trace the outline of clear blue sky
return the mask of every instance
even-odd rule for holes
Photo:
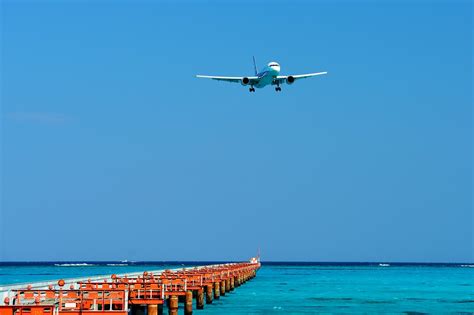
[[[473,262],[472,145],[472,5],[470,1],[395,1],[391,2],[319,1],[234,2],[226,5],[212,1],[171,3],[167,2],[2,1],[2,159],[1,260],[247,260],[260,246],[264,260]],[[269,88],[252,93],[240,85],[195,79],[194,74],[252,75],[252,54],[260,67],[273,59],[282,65],[282,74],[328,71],[328,75],[285,86],[280,94]]]

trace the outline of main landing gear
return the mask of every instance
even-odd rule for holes
[[[278,80],[276,80],[275,79],[274,84],[278,85],[275,87],[275,91],[277,92],[280,92],[281,90],[280,84]]]
[[[253,86],[249,88],[249,92],[255,92],[255,88]]]

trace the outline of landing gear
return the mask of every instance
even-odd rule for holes
[[[249,92],[255,92],[255,88],[251,87],[249,88]]]
[[[276,84],[275,90],[276,92],[280,92],[281,91],[280,82],[277,80],[276,79],[273,83],[275,86]]]

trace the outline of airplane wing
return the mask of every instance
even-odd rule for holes
[[[327,72],[316,72],[318,73],[314,73],[295,75],[281,76],[277,76],[273,83],[274,85],[278,83],[279,84],[288,83],[290,84],[297,80],[322,75],[327,74]]]
[[[217,76],[198,75],[195,77],[200,78],[205,78],[214,80],[230,82],[235,83],[242,83],[242,80],[245,78],[249,79],[249,80],[248,84],[253,85],[258,83],[259,79],[260,78],[256,76],[248,77],[235,77]]]

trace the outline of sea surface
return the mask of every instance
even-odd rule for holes
[[[196,314],[296,314],[335,313],[403,313],[407,314],[428,313],[465,313],[474,314],[474,264],[406,264],[362,263],[270,263],[264,262],[256,277],[212,303],[212,305],[206,305],[204,310],[195,311]],[[184,267],[215,263],[209,262],[98,262],[77,263],[52,262],[48,263],[0,263],[0,285],[15,283],[30,283],[36,281],[109,274]]]

